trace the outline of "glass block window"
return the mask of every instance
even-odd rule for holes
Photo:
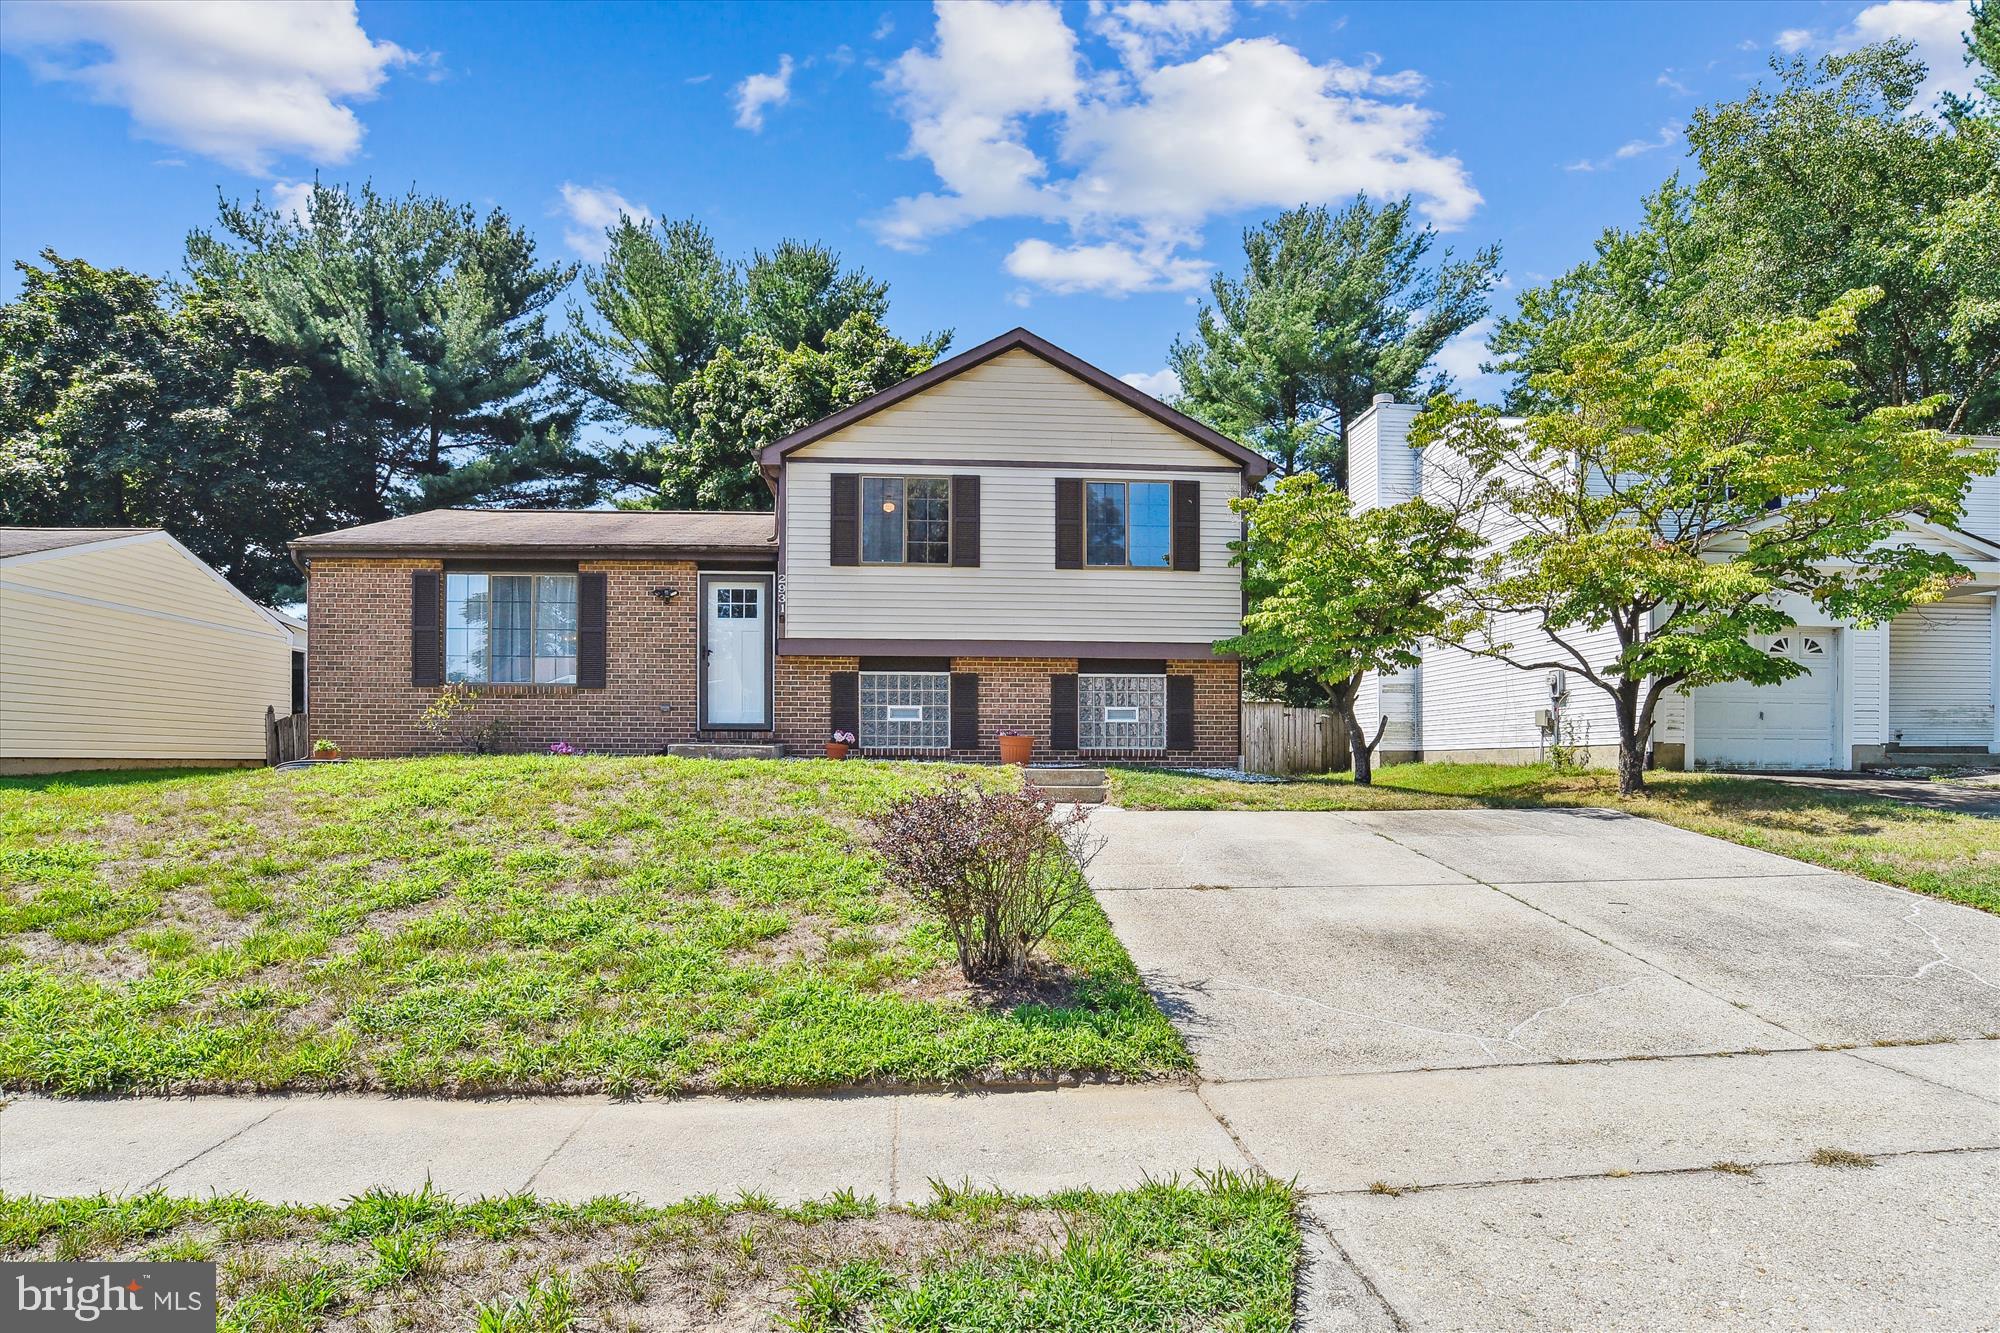
[[[943,477],[863,477],[861,481],[862,558],[865,563],[949,564],[950,557],[950,479]]]
[[[868,751],[947,751],[950,745],[949,675],[941,672],[863,672],[859,681],[860,728],[859,745]]]
[[[1082,750],[1121,751],[1165,750],[1167,735],[1166,677],[1162,675],[1081,675],[1078,679],[1078,742]]]
[[[576,681],[577,581],[574,575],[505,575],[474,573],[447,573],[445,593],[446,678],[451,682],[572,684]]]

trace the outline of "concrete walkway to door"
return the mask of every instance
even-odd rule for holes
[[[1318,1230],[1311,1308],[1319,1326],[1374,1328],[1993,1327],[2000,1266],[2000,970],[2000,919],[1607,810],[1334,813],[1105,811],[1092,821],[1109,839],[1092,875],[1118,933],[1196,1053],[1203,1099],[1256,1166],[1303,1186]],[[1872,1168],[1813,1165],[1824,1149],[1866,1155]]]

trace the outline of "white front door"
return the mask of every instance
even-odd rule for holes
[[[1835,631],[1821,628],[1793,628],[1761,639],[1766,652],[1787,658],[1807,668],[1806,672],[1779,683],[1761,686],[1739,681],[1699,688],[1692,692],[1690,711],[1694,762],[1697,767],[1787,769],[1834,768],[1834,705],[1837,679]]]
[[[703,580],[704,614],[703,725],[709,727],[768,727],[767,711],[769,580],[761,578],[736,579],[717,577]]]

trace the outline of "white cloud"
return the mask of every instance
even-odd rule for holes
[[[1272,38],[1237,39],[1183,61],[1157,62],[1226,31],[1228,12],[1195,5],[1098,4],[1086,20],[1121,55],[1120,69],[1094,69],[1058,6],[1043,0],[1004,5],[983,1],[938,5],[934,41],[898,57],[885,80],[910,128],[909,153],[930,163],[941,188],[897,200],[875,225],[884,242],[916,249],[937,235],[986,219],[1031,219],[1069,227],[1070,245],[1023,240],[1007,258],[1008,271],[1057,290],[1106,292],[1182,288],[1198,284],[1206,265],[1181,253],[1201,243],[1201,227],[1216,214],[1342,199],[1362,191],[1379,196],[1415,195],[1428,218],[1446,228],[1463,223],[1482,201],[1457,159],[1435,153],[1426,143],[1436,115],[1413,104],[1425,81],[1414,71],[1380,73],[1378,58],[1319,64]]]
[[[292,182],[278,181],[271,186],[272,205],[293,221],[302,223],[307,220],[307,208],[313,193],[313,183],[309,181]]]
[[[1460,381],[1479,378],[1481,363],[1490,357],[1487,341],[1495,329],[1495,321],[1489,317],[1475,323],[1445,343],[1435,358],[1436,366]]]
[[[131,115],[135,132],[146,138],[197,152],[249,174],[264,173],[279,156],[294,156],[319,165],[346,162],[358,151],[365,130],[349,104],[374,97],[392,68],[423,59],[392,43],[369,39],[350,0],[297,0],[289,4],[246,5],[209,0],[179,0],[173,3],[114,5],[60,3],[8,6],[2,43],[27,60],[37,77],[77,85],[96,102],[123,108]]]
[[[775,74],[756,73],[744,78],[735,88],[737,126],[759,133],[764,126],[764,113],[768,107],[783,107],[790,99],[790,82],[795,64],[789,54],[782,54]]]
[[[1210,266],[1204,261],[1173,256],[1170,244],[1132,244],[1110,242],[1059,247],[1037,237],[1020,241],[1007,256],[1003,265],[1009,274],[1061,294],[1091,292],[1114,296],[1149,290],[1183,290],[1200,286]]]
[[[1163,402],[1171,402],[1178,398],[1181,392],[1181,385],[1174,371],[1170,367],[1151,372],[1135,372],[1119,376],[1120,380]]]
[[[1604,158],[1579,160],[1565,165],[1564,170],[1572,172],[1595,172],[1609,169],[1619,162],[1645,155],[1673,145],[1680,140],[1684,128],[1678,124],[1671,123],[1661,126],[1654,138],[1629,140]]]
[[[617,191],[606,187],[586,187],[565,181],[560,187],[563,210],[571,225],[564,232],[566,243],[582,258],[601,261],[608,246],[607,230],[617,224],[622,215],[642,224],[653,221],[653,214],[645,205],[633,203]]]
[[[1773,45],[1783,52],[1796,53],[1814,44],[1816,40],[1815,34],[1809,29],[1792,28],[1781,31],[1773,38]]]
[[[1124,0],[1118,3],[1090,0],[1088,26],[1116,50],[1123,64],[1133,70],[1151,69],[1162,56],[1182,52],[1200,39],[1217,39],[1228,32],[1234,19],[1230,0]]]
[[[1676,77],[1676,71],[1670,68],[1659,74],[1656,79],[1656,86],[1680,96],[1693,96],[1693,90],[1686,84]]]

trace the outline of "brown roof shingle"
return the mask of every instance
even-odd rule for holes
[[[133,527],[103,528],[64,528],[0,527],[0,557],[8,557],[59,549],[161,531],[157,528]]]
[[[775,555],[775,519],[770,512],[438,509],[297,539],[290,548],[301,556],[370,554],[549,555],[596,554],[640,557],[654,555]]]

